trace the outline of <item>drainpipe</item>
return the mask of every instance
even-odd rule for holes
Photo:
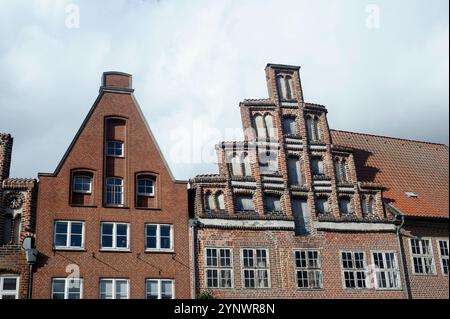
[[[400,224],[396,226],[396,232],[397,242],[399,247],[400,255],[399,253],[400,259],[400,264],[402,265],[403,279],[403,283],[405,294],[406,299],[411,299],[410,289],[408,283],[407,277],[409,277],[408,275],[408,271],[407,266],[405,262],[404,246],[401,237],[401,231],[405,223],[405,218],[404,214],[403,214],[394,207],[391,205],[389,205],[392,209],[394,213],[396,219],[400,219]]]
[[[196,245],[196,228],[198,224],[197,220],[193,219],[192,218],[189,222],[190,226],[191,238],[191,255],[193,271],[193,279],[191,295],[193,299],[197,298],[197,272]]]

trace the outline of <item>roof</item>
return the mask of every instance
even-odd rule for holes
[[[449,218],[449,189],[448,185],[449,175],[449,149],[446,145],[365,134],[335,130],[331,130],[333,143],[339,145],[353,148],[358,180],[365,182],[375,182],[387,187],[384,196],[388,203],[405,215],[415,217]],[[407,197],[406,192],[412,192],[417,194],[417,198]]]

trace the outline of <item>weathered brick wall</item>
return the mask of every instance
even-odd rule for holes
[[[15,245],[5,245],[0,247],[0,275],[4,274],[11,275],[16,275],[20,276],[19,285],[19,299],[26,299],[28,293],[29,271],[29,267],[24,252],[21,248],[21,246]]]
[[[407,222],[402,232],[402,239],[405,256],[405,261],[407,265],[411,297],[415,299],[434,298],[440,298],[449,299],[449,277],[443,273],[439,253],[439,247],[437,241],[442,239],[447,240],[449,239],[449,224],[444,222],[439,223],[433,222]],[[434,260],[436,271],[433,275],[414,274],[410,246],[410,238],[426,238],[431,240]]]
[[[386,291],[372,289],[354,290],[343,288],[339,251],[365,251],[367,264],[372,264],[371,251],[395,251],[399,261],[399,250],[394,233],[366,233],[318,232],[315,236],[301,237],[295,237],[293,231],[244,230],[204,229],[198,230],[198,242],[197,259],[199,267],[197,282],[198,292],[209,290],[218,298],[291,298],[295,299],[320,298],[377,298],[398,299],[405,298],[405,293],[403,289]],[[205,284],[204,261],[205,247],[233,248],[234,289],[207,289]],[[245,289],[242,285],[240,248],[267,248],[269,252],[271,285],[270,289]],[[315,290],[304,290],[296,289],[294,249],[315,249],[320,250],[323,274],[323,289]]]
[[[130,278],[130,298],[145,298],[145,278],[166,278],[175,280],[175,294],[177,298],[190,298],[190,284],[187,187],[185,183],[175,182],[171,177],[154,141],[150,136],[132,95],[115,92],[104,92],[92,114],[60,169],[55,176],[40,176],[40,183],[38,200],[37,241],[40,253],[39,263],[34,282],[33,298],[51,298],[51,278],[56,277],[67,277],[66,266],[77,265],[84,281],[83,298],[99,298],[99,278]],[[122,170],[125,188],[125,208],[104,208],[104,123],[107,116],[118,116],[126,118],[126,153]],[[55,220],[85,221],[85,251],[53,251],[53,229]],[[130,252],[100,252],[100,222],[123,222],[130,223]],[[144,223],[159,223],[172,224],[174,228],[174,253],[145,253]],[[93,172],[93,182],[92,205],[88,207],[70,205],[70,182],[72,170],[82,168]],[[137,209],[135,203],[136,194],[135,183],[135,174],[140,172],[151,172],[158,176],[157,189],[159,204],[157,209]],[[108,86],[120,86],[131,81],[115,76],[107,79]]]

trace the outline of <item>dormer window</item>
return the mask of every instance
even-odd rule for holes
[[[80,175],[74,175],[73,182],[73,192],[76,193],[91,194],[92,192],[92,179],[90,176]]]
[[[107,156],[112,157],[124,157],[124,143],[119,141],[108,141],[107,144]]]

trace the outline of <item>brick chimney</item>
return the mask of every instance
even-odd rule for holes
[[[104,72],[102,78],[102,85],[100,89],[102,91],[116,91],[133,92],[132,83],[132,75],[126,73],[114,71],[110,71],[108,72]]]
[[[0,133],[0,188],[3,181],[3,180],[8,178],[10,173],[11,159],[12,150],[13,144],[13,139],[10,134],[6,134]]]

